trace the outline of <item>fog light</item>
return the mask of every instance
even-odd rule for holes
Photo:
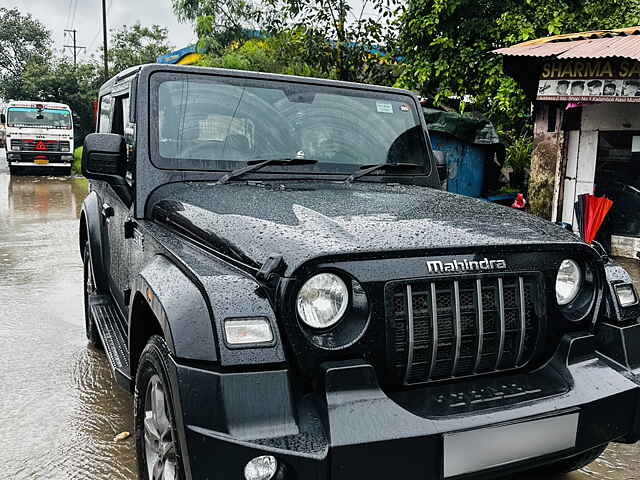
[[[617,285],[615,287],[616,294],[619,302],[622,307],[628,307],[634,305],[638,303],[638,299],[633,285],[629,284],[623,284]]]
[[[274,456],[259,456],[249,461],[245,467],[244,472],[244,476],[246,480],[269,480],[273,479],[277,471],[278,463]]]
[[[237,318],[225,319],[224,326],[225,335],[227,343],[231,345],[239,345],[258,344],[271,343],[274,339],[273,334],[269,320],[263,317],[257,317],[253,318]]]

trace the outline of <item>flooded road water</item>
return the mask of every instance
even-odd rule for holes
[[[64,178],[10,177],[0,152],[0,339],[0,479],[135,479],[136,470],[132,439],[114,443],[113,437],[123,431],[131,431],[132,413],[130,396],[115,386],[104,355],[88,348],[84,334],[82,299],[82,266],[77,240],[78,216],[86,190],[86,180]]]
[[[82,298],[82,267],[77,240],[78,216],[86,190],[86,181],[79,179],[44,177],[9,177],[4,160],[4,151],[0,152],[0,479],[65,479],[120,480],[137,478],[132,438],[116,443],[113,437],[123,431],[132,431],[132,409],[130,396],[115,385],[104,355],[88,348],[84,333]],[[611,445],[601,458],[580,472],[557,478],[565,480],[640,480],[640,445]],[[624,265],[634,272],[640,288],[640,268],[637,261],[629,261]],[[528,480],[541,480],[548,477],[527,475],[519,477]]]

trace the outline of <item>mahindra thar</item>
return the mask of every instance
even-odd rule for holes
[[[105,351],[118,384],[134,394],[135,442],[141,479],[339,480],[405,478],[492,478],[532,469],[560,472],[577,469],[599,457],[609,442],[636,442],[640,433],[640,305],[630,277],[597,246],[588,245],[563,228],[521,212],[442,191],[420,105],[415,96],[403,90],[325,80],[185,66],[146,65],[123,71],[100,88],[98,132],[86,137],[81,168],[91,184],[80,218],[79,245],[84,261],[86,333],[90,344]]]

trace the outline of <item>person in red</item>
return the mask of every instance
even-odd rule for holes
[[[522,193],[518,193],[512,205],[511,206],[512,208],[521,210],[525,210],[526,206],[526,201]]]

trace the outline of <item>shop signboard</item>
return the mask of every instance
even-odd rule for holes
[[[640,102],[640,62],[607,60],[586,60],[582,61],[565,61],[549,62],[543,65],[541,76],[538,87],[537,100],[546,101],[599,102]]]

